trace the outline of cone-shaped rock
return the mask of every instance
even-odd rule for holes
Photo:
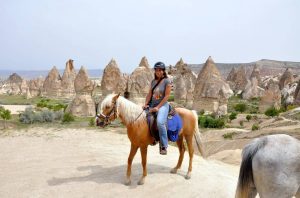
[[[36,78],[38,79],[33,79],[28,82],[29,90],[32,97],[39,96],[41,95],[43,87],[44,81],[45,80],[41,77]]]
[[[193,108],[197,110],[202,110],[213,111],[214,109],[214,102],[220,102],[220,90],[223,90],[222,91],[225,96],[226,100],[222,100],[222,103],[227,103],[227,100],[233,93],[228,84],[223,80],[221,75],[211,57],[209,57],[198,75],[194,91],[194,93]]]
[[[126,87],[126,83],[122,74],[115,60],[113,58],[105,68],[103,74],[101,82],[101,85],[102,95],[105,95],[104,96],[111,93],[124,92]]]
[[[233,81],[235,85],[235,91],[237,91],[244,90],[246,86],[247,82],[246,71],[244,66],[240,66],[237,71],[235,77],[235,79]]]
[[[258,79],[257,81],[256,77],[252,77],[250,81],[249,79],[248,82],[242,95],[243,97],[243,99],[249,99],[256,98],[260,97],[264,95],[264,89],[258,86]]]
[[[294,82],[294,79],[293,74],[290,68],[287,68],[281,77],[279,81],[279,86],[280,90],[284,88],[287,85]]]
[[[186,62],[185,64],[182,58],[176,63],[175,67],[176,71],[174,73],[173,83],[174,85],[174,98],[175,102],[191,107],[193,102],[193,94],[196,82],[197,77],[187,65]]]
[[[66,66],[62,77],[62,89],[63,95],[67,96],[71,96],[75,94],[74,81],[76,76],[76,72],[74,67],[73,65],[73,61],[74,60],[70,59],[66,62]]]
[[[263,96],[262,96],[260,101],[259,108],[260,112],[264,113],[267,109],[271,107],[276,107],[274,108],[279,109],[281,104],[281,93],[278,84],[276,83],[272,80],[270,80],[268,85]]]
[[[8,76],[10,77],[5,81],[6,86],[5,87],[5,92],[9,94],[16,95],[20,94],[25,95],[28,87],[27,81],[17,74],[15,73],[11,74],[13,75]]]
[[[92,95],[88,95],[82,94],[84,95],[78,94],[77,94],[70,104],[68,106],[66,110],[66,112],[70,112],[72,114],[76,116],[95,116],[95,103],[91,96]]]
[[[140,97],[145,97],[149,91],[151,83],[154,77],[153,78],[153,73],[149,66],[148,61],[146,57],[143,57],[139,65],[132,73],[129,77],[128,82],[128,92],[130,93],[130,97],[134,99]]]
[[[296,88],[294,95],[294,103],[298,105],[300,104],[300,81],[299,81]]]
[[[44,82],[43,87],[43,95],[52,97],[56,96],[60,96],[61,94],[61,77],[56,67],[54,66],[49,73]]]
[[[94,88],[94,84],[93,83],[89,78],[87,73],[84,67],[82,66],[79,71],[74,81],[74,85],[76,94],[84,94],[91,95]]]
[[[236,77],[237,69],[236,71],[235,67],[233,67],[227,77],[226,81],[234,81],[234,80]]]
[[[260,74],[260,71],[256,64],[255,65],[252,72],[250,76],[250,80],[251,79],[255,77],[258,82],[258,86],[262,86],[262,82]]]

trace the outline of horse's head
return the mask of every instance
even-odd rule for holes
[[[99,126],[104,127],[111,123],[111,122],[117,118],[117,99],[119,98],[120,94],[120,93],[112,97],[110,96],[106,97],[101,104],[101,111],[100,115],[97,115],[97,116],[99,120]]]

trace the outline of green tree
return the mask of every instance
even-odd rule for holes
[[[247,115],[246,118],[248,122],[252,119],[252,116],[251,115]]]
[[[233,120],[237,118],[237,113],[233,112],[229,115],[230,122]]]
[[[240,112],[241,112],[241,113],[246,111],[247,107],[245,103],[238,103],[240,104],[236,104],[234,107],[234,110]]]
[[[6,130],[7,127],[7,123],[6,125],[7,120],[10,120],[12,116],[11,115],[11,111],[10,110],[6,110],[2,107],[1,109],[0,107],[0,116],[4,121],[4,127]]]

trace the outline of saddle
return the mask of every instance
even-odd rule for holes
[[[174,108],[170,106],[169,105],[169,110],[167,122],[166,128],[167,127],[168,138],[169,140],[174,142],[177,141],[179,132],[181,130],[182,126],[182,121],[179,115]],[[157,112],[152,112],[154,113],[147,112],[147,117],[148,125],[150,132],[151,136],[156,140],[154,141],[158,141],[160,140],[159,136],[159,132],[157,126]]]

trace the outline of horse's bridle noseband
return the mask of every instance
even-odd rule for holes
[[[109,113],[107,114],[109,115],[106,115],[102,113],[98,116],[97,114],[97,116],[98,118],[103,119],[104,119],[103,123],[103,127],[109,124],[110,124],[110,119],[113,114],[114,118],[117,118],[117,111],[116,102],[117,101],[113,102],[113,107]]]

